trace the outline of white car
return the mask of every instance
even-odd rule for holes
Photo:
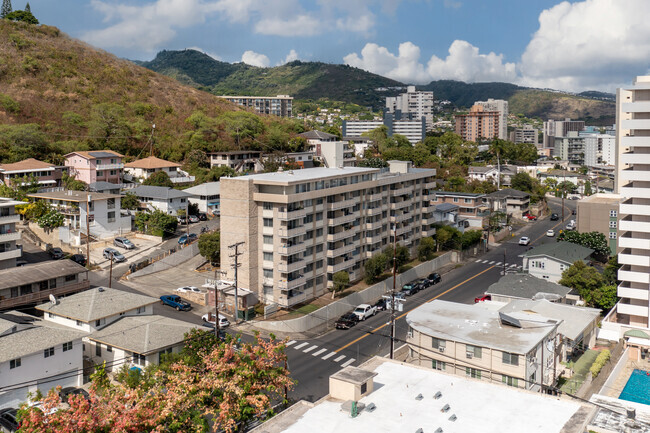
[[[518,245],[522,245],[526,246],[530,244],[530,238],[526,236],[524,236],[520,238],[518,243],[520,244]]]
[[[363,321],[369,317],[374,316],[377,312],[377,308],[368,304],[359,304],[353,312],[357,317],[359,321]]]
[[[549,229],[546,234],[547,237],[554,237],[555,235],[555,233],[553,229]]]
[[[213,325],[215,325],[215,317],[213,313],[209,313],[202,316],[202,320],[207,323],[209,323]],[[219,327],[222,328],[228,327],[230,324],[229,320],[224,316],[221,314],[219,314]]]
[[[175,290],[178,292],[181,293],[201,293],[201,290],[198,288],[194,286],[184,286],[186,287],[181,287]]]

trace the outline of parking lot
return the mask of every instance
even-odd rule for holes
[[[158,240],[136,237],[127,237],[135,245],[135,249],[129,250],[114,246],[113,241],[99,242],[92,242],[90,246],[90,251],[91,263],[97,265],[102,269],[107,269],[111,266],[109,260],[103,257],[103,252],[105,248],[112,248],[116,250],[126,258],[126,264],[135,263],[139,259],[147,255],[154,249],[159,247],[162,243],[158,237]],[[86,255],[86,250],[84,245],[81,249],[83,254]]]

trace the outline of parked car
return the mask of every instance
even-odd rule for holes
[[[407,296],[411,296],[416,293],[417,293],[418,289],[418,287],[415,282],[411,282],[406,284],[402,287],[401,292],[402,293]]]
[[[114,239],[114,246],[123,248],[128,249],[135,249],[135,245],[128,239],[124,237],[118,237]]]
[[[17,417],[17,409],[13,408],[6,408],[1,410],[0,411],[0,430],[4,432],[10,433],[14,433],[19,429],[19,425]]]
[[[109,247],[110,248],[105,248],[103,251],[103,257],[107,259],[112,260],[111,259],[116,262],[122,262],[126,261],[126,258],[118,251],[114,249]]]
[[[559,217],[557,213],[552,213],[550,217],[551,222],[552,221],[555,221],[559,219]]]
[[[62,389],[59,393],[62,402],[67,403],[69,398],[75,395],[81,395],[85,400],[90,400],[89,393],[85,389],[73,387],[67,387]]]
[[[549,237],[554,237],[555,235],[555,233],[553,229],[549,229],[546,233],[546,236]]]
[[[183,287],[177,288],[176,291],[180,293],[187,293],[191,292],[196,293],[201,293],[201,290],[198,288],[194,286],[185,286]]]
[[[70,259],[75,262],[82,266],[85,266],[86,264],[86,259],[84,255],[80,254],[75,254],[71,256]]]
[[[420,290],[421,290],[425,289],[429,287],[433,284],[429,279],[425,278],[420,278],[422,279],[417,280],[417,284],[419,284]]]
[[[349,329],[354,326],[355,326],[358,321],[357,315],[351,312],[348,312],[341,316],[335,323],[335,327],[338,329]]]
[[[432,284],[436,284],[441,282],[441,277],[439,273],[432,273],[427,276],[427,279],[432,282]]]
[[[531,221],[535,221],[539,218],[537,216],[530,214],[526,214],[528,215],[524,215],[524,217]]]
[[[179,224],[183,225],[187,224],[187,218],[184,216],[177,216],[177,220]]]
[[[387,309],[389,305],[389,301],[383,298],[382,298],[378,300],[374,305],[377,311],[383,311]]]
[[[474,301],[475,303],[487,301],[491,301],[491,295],[489,294],[484,294],[484,295],[477,297],[476,297]]]
[[[518,243],[520,244],[518,245],[522,245],[526,246],[530,244],[530,238],[526,236],[524,236],[520,238]]]
[[[177,295],[164,295],[160,297],[161,304],[170,306],[174,308],[178,311],[187,311],[191,309],[191,304],[183,300]]]
[[[47,249],[47,252],[52,259],[57,260],[64,258],[65,254],[61,248],[55,247],[51,247]]]
[[[570,220],[568,224],[566,226],[566,230],[574,230],[576,229],[576,225],[575,220]]]
[[[377,309],[375,307],[368,304],[359,304],[353,312],[357,317],[359,321],[363,321],[370,317],[374,316],[377,312]]]
[[[180,237],[178,241],[179,246],[180,245],[184,245],[188,244],[197,239],[197,235],[193,233],[189,233],[191,234],[185,234]]]
[[[200,221],[207,221],[208,219],[206,214],[204,213],[199,213],[198,217]]]
[[[576,215],[576,210],[572,210],[571,213],[571,215]]]
[[[202,316],[202,320],[207,323],[212,325],[213,328],[215,325],[215,316],[213,313],[209,313]],[[228,327],[230,324],[229,320],[223,315],[219,313],[219,327],[222,328]]]
[[[192,223],[198,223],[200,220],[198,216],[196,215],[190,215],[189,218],[189,222]]]

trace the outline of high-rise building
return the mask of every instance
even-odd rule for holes
[[[616,137],[612,135],[602,134],[592,134],[584,136],[584,165],[588,166],[607,165],[615,165],[616,159],[615,145]]]
[[[392,243],[394,235],[398,243],[411,249],[413,255],[421,237],[434,235],[433,207],[429,202],[435,186],[435,169],[412,169],[411,162],[389,161],[390,168],[384,169],[350,167],[334,168],[317,168],[252,175],[221,179],[220,193],[221,207],[221,268],[228,271],[228,278],[233,279],[233,250],[228,246],[241,242],[238,273],[238,286],[252,290],[262,302],[273,303],[285,308],[323,295],[332,284],[333,275],[340,271],[347,271],[351,281],[362,279],[365,261]]]
[[[639,76],[632,85],[617,90],[616,131],[617,164],[616,190],[622,197],[620,208],[618,245],[622,250],[618,256],[618,261],[622,266],[619,271],[618,278],[621,282],[618,288],[618,295],[621,299],[617,307],[616,316],[618,322],[647,328],[650,324],[649,286],[650,282],[650,76]]]
[[[491,98],[486,101],[477,101],[474,105],[479,105],[483,107],[485,112],[493,112],[495,111],[499,113],[498,139],[508,140],[508,117],[509,113],[508,102],[504,100],[496,100]]]
[[[543,123],[543,148],[553,148],[554,146],[556,137],[567,137],[571,131],[579,132],[585,129],[585,121],[573,121],[569,118],[567,118],[563,121],[557,121],[551,119]]]
[[[386,97],[386,107],[388,112],[394,114],[396,119],[401,120],[419,120],[424,117],[426,120],[427,131],[433,127],[433,117],[434,95],[432,91],[416,91],[415,86],[407,86],[407,92],[394,97]]]
[[[511,137],[511,141],[517,144],[529,143],[539,147],[539,130],[530,125],[524,125],[523,128],[517,128],[512,132]]]
[[[579,136],[576,131],[569,131],[566,136],[554,137],[553,156],[557,157],[561,160],[567,160],[572,164],[585,165],[585,136]]]
[[[16,230],[16,225],[20,220],[20,214],[16,213],[16,205],[24,204],[24,202],[14,200],[7,198],[0,198],[0,269],[12,268],[16,266],[16,262],[22,255],[22,249],[15,243],[22,238],[20,232]]]
[[[500,123],[501,113],[498,111],[488,111],[481,105],[475,105],[470,108],[469,114],[459,114],[455,115],[455,132],[460,135],[464,140],[468,141],[477,142],[482,139],[490,140],[494,138],[498,138],[500,133]]]
[[[258,113],[263,114],[274,115],[280,117],[292,117],[292,107],[293,97],[286,95],[277,95],[276,97],[256,96],[228,96],[224,95],[220,97],[240,106],[252,108]]]
[[[347,138],[350,137],[359,137],[363,134],[382,126],[386,126],[388,136],[392,136],[395,134],[404,135],[412,145],[418,142],[423,141],[426,135],[426,119],[422,118],[417,120],[397,120],[394,114],[386,112],[383,120],[357,121],[350,121],[344,120],[342,124],[342,135]]]

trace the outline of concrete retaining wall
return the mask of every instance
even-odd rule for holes
[[[334,302],[311,313],[299,318],[282,321],[260,321],[255,323],[255,327],[274,333],[293,333],[318,332],[327,328],[328,323],[336,320],[342,315],[362,303],[374,303],[383,295],[391,291],[393,286],[393,278],[391,277],[362,291],[353,293],[338,301]],[[400,288],[404,284],[415,279],[424,277],[438,269],[444,266],[457,261],[457,254],[453,252],[448,252],[430,261],[421,264],[403,273],[396,276],[396,288]]]
[[[129,280],[171,268],[176,266],[190,259],[199,254],[198,242],[194,242],[178,251],[146,267],[135,272],[127,277]]]

